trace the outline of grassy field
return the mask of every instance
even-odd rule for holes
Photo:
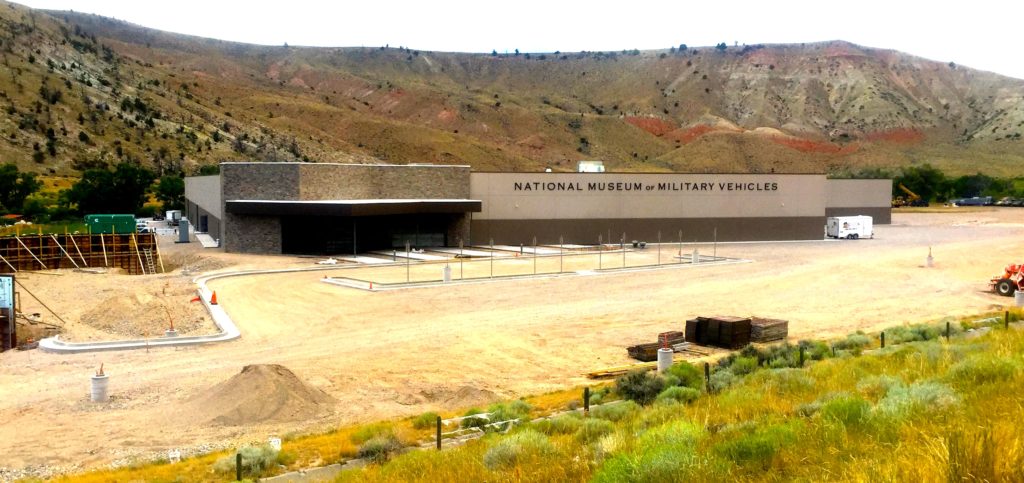
[[[254,447],[246,452],[246,465],[258,468],[251,476],[268,476],[288,470],[328,464],[362,456],[377,463],[341,474],[337,481],[675,481],[679,479],[751,481],[778,480],[957,480],[1020,481],[1024,476],[1024,433],[1016,424],[1024,415],[1024,331],[1003,329],[1002,312],[926,325],[892,327],[886,331],[887,347],[881,349],[878,335],[852,334],[845,339],[749,348],[715,362],[708,382],[699,367],[680,362],[664,377],[640,372],[622,378],[614,385],[594,386],[589,418],[571,410],[579,407],[581,387],[479,408],[528,421],[503,434],[497,432],[444,451],[411,451],[399,455],[399,448],[431,441],[435,415],[347,427],[319,435],[286,435],[280,453]],[[58,481],[206,481],[233,478],[233,450],[188,458],[177,464],[160,462],[66,477]],[[1021,319],[1021,310],[1009,312],[1011,322]],[[947,322],[953,338],[943,338]]]

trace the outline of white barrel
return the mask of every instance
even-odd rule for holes
[[[447,283],[451,281],[451,268],[450,266],[446,264],[443,269],[443,283]]]
[[[668,348],[660,348],[657,353],[657,369],[659,373],[663,373],[669,369],[673,363],[674,350]]]
[[[931,254],[930,253],[926,259],[926,267],[930,267],[929,268],[933,267],[934,263],[934,260]]]
[[[1024,307],[1024,292],[1020,291],[1016,291],[1015,294],[1015,305],[1018,307]]]
[[[108,381],[109,376],[105,375],[98,376],[97,374],[91,377],[91,402],[104,402],[108,401]]]
[[[698,249],[694,248],[691,258],[691,263],[695,264],[699,263],[699,256]]]

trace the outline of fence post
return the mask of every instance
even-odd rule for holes
[[[679,230],[678,234],[679,238],[678,252],[677,255],[678,263],[682,263],[681,251],[682,247],[682,230]]]
[[[589,416],[590,406],[590,387],[585,387],[583,392],[583,396],[584,416]]]
[[[494,251],[494,242],[492,237],[489,241],[490,241],[490,250],[491,248],[490,257],[490,278],[493,278],[493,273]]]
[[[884,349],[885,347],[885,334],[883,330],[880,335],[880,348]]]
[[[623,261],[623,269],[627,268],[626,267],[626,257],[625,242],[626,234],[624,233],[623,232],[622,237],[620,244],[620,247],[622,251]]]
[[[436,416],[436,448],[441,451],[442,445],[442,420],[440,416]]]
[[[407,239],[405,246],[407,254],[407,283],[411,282],[410,281],[410,270],[411,264],[410,266],[411,257],[410,255],[411,247],[410,243]]]
[[[537,239],[535,235],[532,240],[533,242],[533,270],[535,276],[537,273]]]
[[[657,265],[660,266],[661,250],[661,232],[660,229],[657,233],[658,247],[658,252],[657,257],[658,255],[657,261]]]
[[[464,279],[464,267],[463,269],[464,257],[463,251],[464,249],[464,242],[460,237],[459,241],[460,259],[460,280]]]
[[[239,451],[236,455],[236,481],[241,481],[242,477],[242,456]]]
[[[710,365],[707,361],[704,364],[704,372],[706,383],[706,391],[707,393],[711,393],[710,379]]]
[[[563,273],[563,253],[564,237],[560,235],[559,240],[559,254],[560,258],[559,259],[560,264],[559,267],[559,273]]]
[[[799,367],[803,367],[804,366],[805,356],[805,349],[803,346],[799,346]]]
[[[947,340],[947,342],[950,338],[951,325],[949,321],[947,321],[946,324],[945,332],[945,336]]]
[[[1008,329],[1009,319],[1009,312],[1007,309],[1004,314],[1004,328]]]
[[[602,264],[603,260],[602,261],[603,243],[603,235],[599,235],[598,240],[599,262],[599,271],[603,268]]]
[[[835,358],[836,356],[836,351],[835,346],[833,343],[831,346],[832,357]]]
[[[713,251],[713,257],[717,262],[717,225],[714,229],[713,240],[714,240]]]

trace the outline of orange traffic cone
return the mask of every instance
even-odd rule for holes
[[[212,305],[216,305],[218,304],[217,300],[217,296],[215,290],[212,294],[210,301],[211,306]]]

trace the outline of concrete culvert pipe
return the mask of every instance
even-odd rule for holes
[[[91,378],[91,402],[104,402],[108,401],[108,386],[109,376],[105,374],[101,375],[93,375]]]
[[[673,359],[674,353],[673,349],[667,348],[660,348],[657,353],[657,369],[659,373],[664,373],[670,368],[673,363]]]

